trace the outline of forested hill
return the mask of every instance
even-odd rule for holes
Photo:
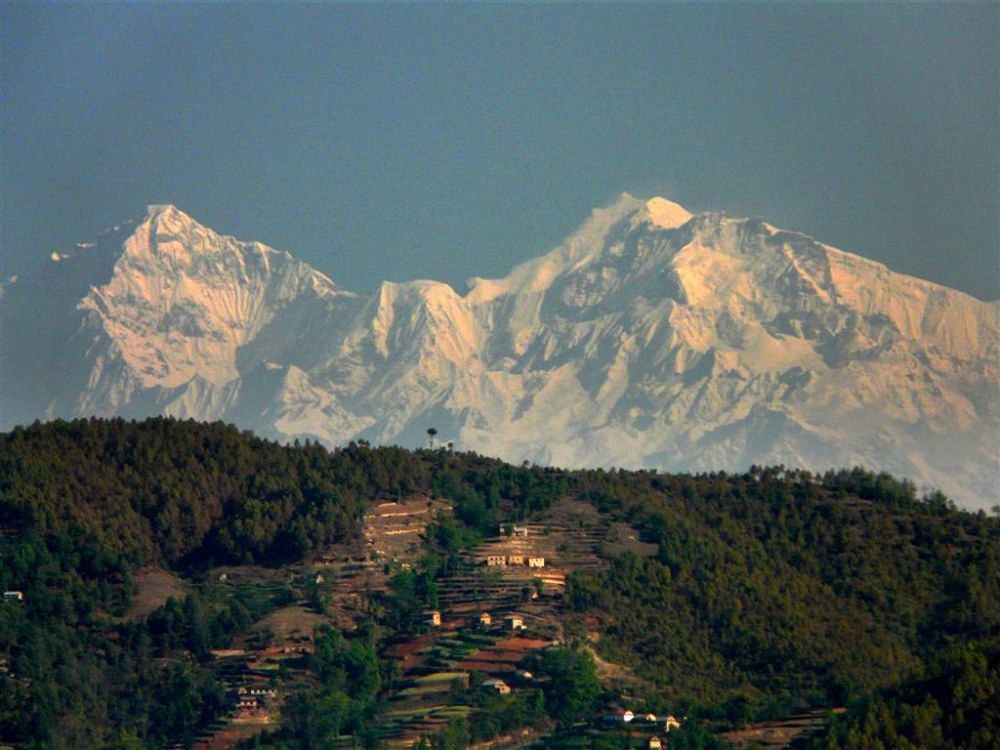
[[[333,543],[360,537],[365,510],[375,502],[438,497],[452,501],[454,517],[439,517],[428,533],[423,573],[438,580],[450,574],[447,561],[506,523],[539,517],[566,497],[592,505],[602,519],[635,528],[647,554],[601,544],[601,565],[570,573],[559,606],[568,644],[578,643],[635,674],[648,706],[715,706],[728,715],[837,704],[878,688],[922,676],[942,649],[995,637],[1000,630],[1000,518],[958,511],[940,494],[918,499],[912,485],[859,469],[814,476],[802,471],[755,467],[743,474],[677,475],[610,470],[570,471],[508,463],[444,449],[413,451],[356,443],[332,452],[314,444],[282,446],[224,425],[156,418],[141,422],[90,420],[36,424],[0,436],[0,587],[23,592],[24,601],[0,605],[0,742],[37,742],[55,747],[165,746],[191,737],[228,707],[207,649],[226,647],[261,618],[270,604],[192,594],[138,621],[123,618],[135,589],[132,577],[142,566],[159,565],[194,583],[213,564],[289,566]],[[400,622],[389,591],[358,629],[379,658]],[[338,731],[361,731],[380,715],[373,707],[392,689],[384,659],[365,702]],[[611,692],[558,714],[559,721],[585,717],[616,700]],[[310,747],[290,724],[283,728],[286,747]],[[433,604],[429,585],[419,605]]]
[[[367,502],[427,489],[430,477],[428,464],[410,452],[392,448],[371,450],[354,445],[332,453],[315,444],[290,447],[265,441],[227,425],[154,418],[140,423],[94,419],[36,425],[3,435],[0,445],[0,487],[6,526],[27,533],[69,538],[89,555],[123,555],[133,563],[199,564],[205,561],[277,564],[301,558],[308,550],[357,532]]]

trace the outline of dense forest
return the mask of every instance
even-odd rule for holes
[[[822,734],[803,745],[803,750],[916,750],[924,748],[939,750],[991,750],[1000,746],[1000,638],[949,647],[933,658],[927,673],[861,700],[846,715],[833,718]]]
[[[414,627],[414,615],[434,601],[436,582],[454,570],[460,554],[505,524],[533,518],[566,496],[590,503],[605,517],[635,527],[653,554],[603,550],[604,568],[570,574],[564,598],[566,647],[535,656],[530,666],[545,677],[540,689],[491,699],[471,693],[465,698],[480,721],[456,724],[437,746],[458,746],[517,725],[571,726],[618,697],[593,681],[585,627],[600,629],[596,655],[631,669],[641,680],[643,705],[740,722],[817,706],[851,705],[853,710],[831,723],[820,747],[852,747],[864,735],[867,747],[930,746],[924,726],[937,721],[950,747],[986,747],[983,737],[996,738],[996,696],[974,681],[996,667],[1000,612],[1000,518],[958,511],[939,492],[920,498],[909,483],[858,468],[819,475],[779,467],[753,467],[744,474],[670,475],[612,470],[567,471],[508,463],[445,449],[414,451],[358,443],[332,451],[315,444],[280,446],[229,426],[159,418],[139,422],[94,419],[31,425],[0,436],[0,587],[23,594],[0,605],[0,742],[52,748],[190,746],[200,729],[225,713],[230,702],[212,667],[210,650],[222,648],[283,602],[281,589],[262,596],[195,586],[142,619],[124,617],[135,593],[135,575],[143,566],[158,565],[191,582],[217,564],[286,567],[335,542],[358,538],[365,512],[374,503],[419,496],[446,498],[455,510],[428,528],[425,557],[419,569],[399,572],[366,621],[352,632],[324,629],[305,665],[310,676],[288,696],[280,733],[256,741],[286,748],[322,747],[332,738],[348,733],[375,747],[374,721],[396,675],[384,644]]]
[[[743,476],[659,476],[648,473],[577,473],[579,491],[604,511],[630,519],[660,546],[656,558],[620,557],[604,577],[574,576],[568,591],[572,607],[583,613],[593,609],[610,617],[607,656],[635,664],[671,694],[710,698],[722,689],[756,700],[842,702],[860,688],[904,677],[947,644],[995,635],[1000,621],[1000,553],[997,518],[955,512],[940,494],[918,502],[911,485],[861,470],[814,477],[805,472],[754,468]]]

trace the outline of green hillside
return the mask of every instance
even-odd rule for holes
[[[664,475],[653,472],[573,471],[510,464],[445,449],[416,451],[356,444],[331,452],[315,444],[280,446],[227,426],[158,418],[139,422],[88,420],[32,425],[0,436],[0,587],[23,595],[0,605],[0,742],[25,747],[186,747],[224,726],[234,713],[233,670],[221,648],[240,653],[293,642],[275,635],[294,613],[301,629],[321,625],[298,655],[252,674],[281,698],[257,744],[292,748],[358,744],[392,744],[405,725],[451,747],[523,726],[536,727],[530,739],[586,734],[606,708],[630,703],[652,713],[686,712],[693,718],[674,744],[694,743],[696,715],[730,724],[844,704],[928,674],[951,650],[997,637],[1000,627],[1000,519],[958,511],[940,494],[918,499],[912,485],[859,469],[816,476],[801,471],[753,467],[747,474]],[[475,580],[530,603],[531,586],[502,585],[469,565],[500,525],[531,524],[565,573],[565,589],[538,582],[537,621],[549,624],[531,637],[562,641],[559,648],[524,652],[522,667],[536,671],[535,683],[494,698],[457,678],[481,679],[473,652],[497,641],[461,627],[426,644],[425,680],[404,670],[426,628],[423,610],[453,607]],[[363,563],[386,581],[384,587],[349,587],[347,578],[323,582],[308,563],[333,550],[365,550],[365,513],[384,502],[428,503],[437,498],[454,508],[433,516],[418,559],[404,564],[385,557]],[[173,588],[147,612],[136,606],[152,571]],[[589,520],[569,521],[559,515],[563,503],[589,509]]]

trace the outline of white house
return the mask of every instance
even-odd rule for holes
[[[8,601],[15,601],[24,602],[24,595],[22,591],[18,590],[9,590],[3,592],[3,600]]]
[[[618,723],[616,722],[627,723],[633,721],[635,714],[631,710],[618,708],[605,713],[603,718],[605,722],[612,723]]]
[[[499,694],[511,694],[511,687],[503,680],[498,678],[490,678],[481,683],[480,687],[485,690],[494,691]]]
[[[521,630],[525,629],[523,618],[519,615],[511,615],[504,618],[505,627],[510,630]]]

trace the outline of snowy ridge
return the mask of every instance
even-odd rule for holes
[[[150,206],[146,218],[125,242],[109,283],[92,289],[77,307],[94,314],[95,322],[113,342],[139,388],[177,388],[197,377],[214,386],[223,386],[238,378],[236,351],[253,338],[272,320],[276,311],[292,301],[308,299],[315,304],[335,297],[339,291],[327,278],[289,256],[257,243],[243,243],[205,228],[173,206]],[[107,406],[118,406],[113,398]]]
[[[116,230],[93,247],[81,242],[35,286],[61,282],[46,320],[63,321],[51,344],[18,359],[16,373],[69,372],[40,379],[36,394],[18,404],[4,393],[5,420],[52,416],[166,413],[203,419],[226,419],[274,438],[312,437],[334,445],[354,438],[419,445],[429,425],[459,448],[565,466],[653,467],[671,470],[741,470],[752,464],[782,463],[816,469],[861,464],[893,472],[944,491],[969,507],[991,506],[1000,492],[999,304],[987,303],[754,219],[736,219],[717,214],[694,215],[663,197],[644,201],[623,193],[611,206],[597,210],[560,246],[496,279],[473,279],[465,295],[438,281],[386,282],[368,298],[351,294],[285,252],[219,235],[172,206],[151,206],[143,220]],[[10,351],[22,327],[17,298],[27,279],[3,290]]]

